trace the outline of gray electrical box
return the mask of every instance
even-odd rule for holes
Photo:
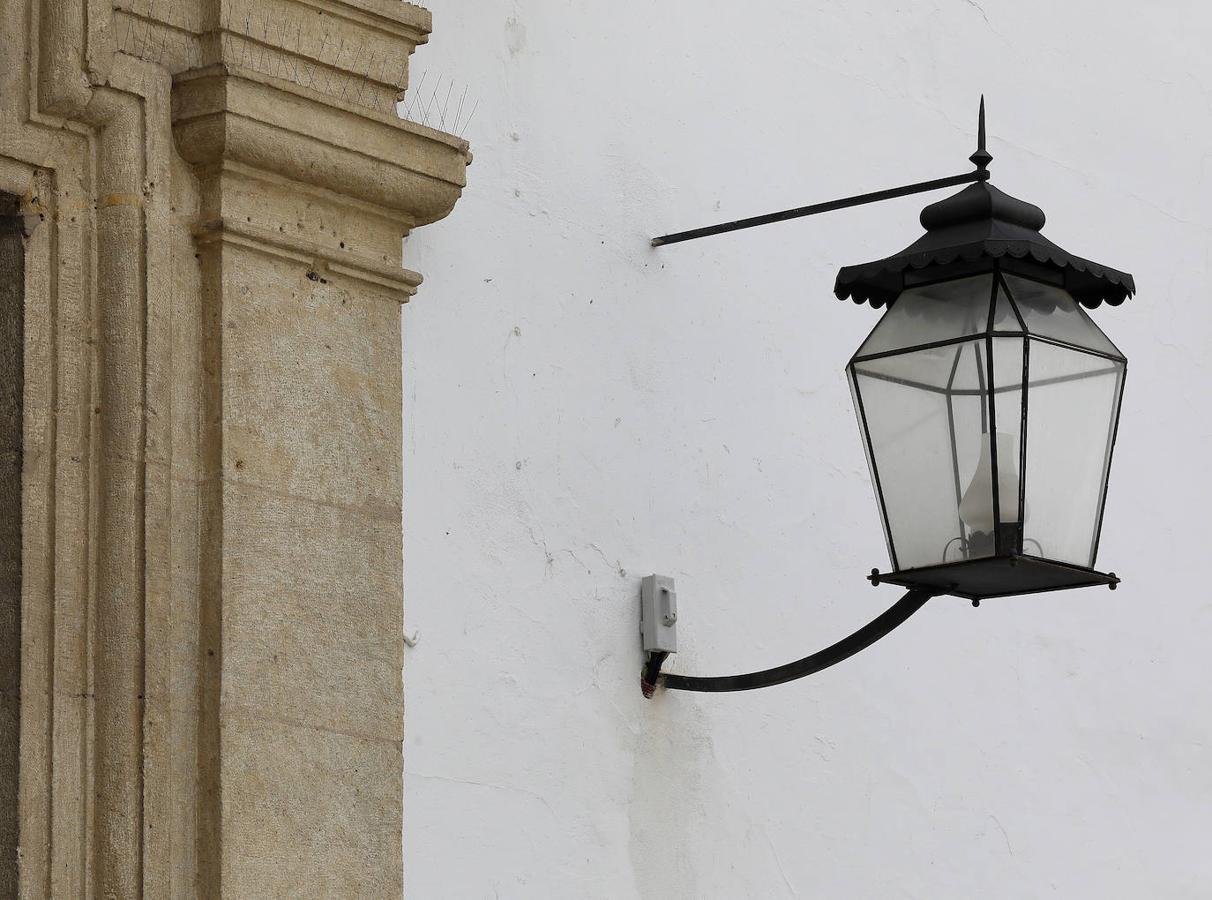
[[[640,628],[644,651],[673,653],[677,651],[676,629],[677,609],[675,584],[672,576],[650,575],[642,579],[641,590],[641,617]]]

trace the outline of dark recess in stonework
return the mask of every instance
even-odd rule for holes
[[[18,897],[17,872],[18,820],[18,785],[21,646],[21,474],[22,470],[24,245],[16,198],[0,194],[0,897]]]

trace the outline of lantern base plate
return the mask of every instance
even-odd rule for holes
[[[1092,586],[1107,586],[1114,590],[1121,580],[1113,573],[1103,573],[1087,568],[1027,555],[1012,555],[985,558],[897,571],[885,574],[873,573],[869,580],[876,584],[889,583],[911,588],[926,588],[943,595],[952,595],[974,600],[996,597],[1019,595]]]

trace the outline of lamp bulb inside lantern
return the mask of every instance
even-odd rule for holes
[[[988,555],[994,552],[994,533],[998,524],[993,505],[993,467],[991,434],[985,433],[982,437],[978,462],[972,478],[962,497],[959,509],[960,518],[971,531],[969,555]],[[1004,533],[1003,540],[1009,544],[1003,547],[1003,552],[1018,552],[1021,527],[1019,512],[1019,455],[1016,449],[1018,435],[998,432],[996,436],[1000,525]]]

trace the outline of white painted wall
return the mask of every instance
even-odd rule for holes
[[[432,2],[436,31],[414,71],[455,74],[477,99],[469,189],[451,218],[410,238],[407,259],[428,281],[406,313],[406,624],[421,633],[406,662],[406,878],[411,898],[842,898],[1207,897],[1212,890],[1212,603],[1209,599],[1212,417],[1212,255],[1212,13],[1206,3],[1015,0],[752,2]],[[648,703],[638,692],[637,594],[640,576],[657,570],[677,577],[683,618],[674,670],[713,675],[784,662],[836,640],[895,601],[897,588],[870,589],[863,574],[888,563],[841,367],[878,315],[831,297],[835,268],[896,251],[918,235],[916,212],[936,194],[657,251],[645,244],[652,234],[967,170],[979,92],[988,94],[994,183],[1048,212],[1047,235],[1070,250],[1136,273],[1140,296],[1095,317],[1132,360],[1100,563],[1125,577],[1124,587],[985,603],[938,599],[882,644],[813,679],[746,695],[665,694]]]

